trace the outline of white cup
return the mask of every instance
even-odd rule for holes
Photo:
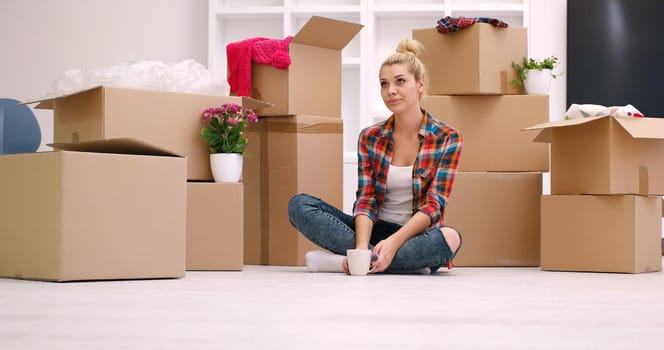
[[[347,252],[348,265],[349,269],[351,275],[358,276],[362,276],[367,275],[370,269],[371,257],[371,250],[367,249],[348,249]]]

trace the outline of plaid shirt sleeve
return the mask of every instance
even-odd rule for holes
[[[363,214],[368,216],[371,220],[375,222],[377,218],[377,205],[374,169],[371,163],[371,155],[374,151],[370,145],[369,129],[365,129],[360,135],[358,139],[357,155],[358,159],[358,188],[356,194],[356,199],[353,210],[354,216]]]
[[[431,132],[424,142],[420,156],[418,168],[418,175],[415,179],[414,186],[414,196],[416,209],[430,216],[432,225],[442,225],[444,221],[444,210],[448,200],[457,171],[463,142],[462,136],[457,130],[441,122],[438,132]]]

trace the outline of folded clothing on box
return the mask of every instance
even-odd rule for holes
[[[630,104],[623,106],[613,106],[609,107],[593,104],[572,104],[567,111],[564,118],[565,120],[570,119],[575,119],[606,116],[623,117],[643,117],[643,115],[640,111]]]
[[[443,34],[454,32],[467,28],[476,23],[487,23],[499,28],[504,28],[508,27],[508,24],[499,19],[483,17],[455,17],[447,16],[437,21],[437,31]]]

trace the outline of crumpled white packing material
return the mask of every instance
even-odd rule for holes
[[[71,69],[64,72],[50,85],[54,93],[61,93],[86,89],[101,85],[113,87],[137,88],[166,91],[221,95],[227,96],[231,92],[227,81],[214,78],[204,66],[192,59],[186,59],[179,62],[169,64],[159,61],[142,60],[134,62],[129,62],[105,66],[91,70]]]
[[[605,116],[624,117],[643,117],[643,115],[640,111],[630,104],[623,106],[613,106],[609,107],[593,104],[572,104],[565,114],[565,119],[579,119],[584,118]]]

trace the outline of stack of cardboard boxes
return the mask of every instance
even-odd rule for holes
[[[0,266],[0,276],[57,281],[181,277],[187,268],[242,269],[242,255],[232,253],[242,249],[242,225],[225,225],[231,229],[219,232],[220,218],[213,213],[235,209],[228,197],[241,204],[242,184],[195,183],[211,180],[207,147],[200,137],[200,114],[206,108],[228,102],[238,103],[251,108],[260,108],[268,104],[246,98],[166,92],[101,86],[94,88],[30,100],[25,103],[38,103],[36,108],[54,110],[54,152],[8,155],[0,157]],[[224,260],[200,265],[194,257],[204,253],[204,248]],[[223,244],[211,246],[212,241],[199,237],[206,234],[227,235]],[[232,223],[240,212],[227,220]],[[201,238],[207,242],[196,245]]]
[[[244,164],[244,255],[246,264],[291,265],[304,265],[304,253],[316,247],[293,228],[288,220],[287,203],[293,195],[304,192],[323,199],[340,208],[343,204],[343,128],[341,112],[341,51],[363,27],[358,24],[314,16],[294,36],[288,48],[292,63],[287,70],[280,70],[268,65],[254,65],[252,71],[253,97],[273,103],[273,107],[258,110],[259,122],[253,125],[248,133],[250,142]]]
[[[313,246],[301,237],[289,224],[286,207],[291,196],[299,192],[307,192],[324,198],[334,205],[342,205],[341,49],[362,29],[360,25],[313,16],[290,43],[291,67],[283,72],[267,66],[255,66],[253,74],[256,95],[268,102],[246,97],[191,94],[102,86],[24,101],[54,111],[54,152],[0,156],[0,276],[59,281],[183,277],[186,270],[242,270],[244,264],[302,265],[304,253]],[[246,153],[243,181],[239,183],[213,183],[210,168],[208,147],[200,136],[202,111],[224,103],[235,103],[254,110],[263,118],[247,132],[251,143]]]
[[[524,27],[497,28],[485,23],[476,23],[468,28],[443,35],[434,28],[413,30],[413,38],[424,44],[425,52],[422,59],[428,69],[430,81],[427,96],[423,97],[422,105],[429,113],[459,130],[464,140],[459,169],[445,214],[445,223],[459,230],[463,237],[463,247],[455,260],[457,266],[540,266],[540,238],[539,203],[542,192],[542,172],[548,171],[548,145],[532,143],[535,131],[523,132],[524,127],[549,121],[549,100],[547,95],[523,95],[521,90],[512,86],[511,81],[517,78],[511,62],[521,62],[527,55],[527,33]]]
[[[551,195],[541,197],[541,269],[546,270],[612,272],[637,273],[661,270],[661,229],[662,201],[660,196],[664,193],[664,118],[631,118],[606,116],[553,122],[532,126],[527,130],[539,130],[536,141],[551,144]]]

